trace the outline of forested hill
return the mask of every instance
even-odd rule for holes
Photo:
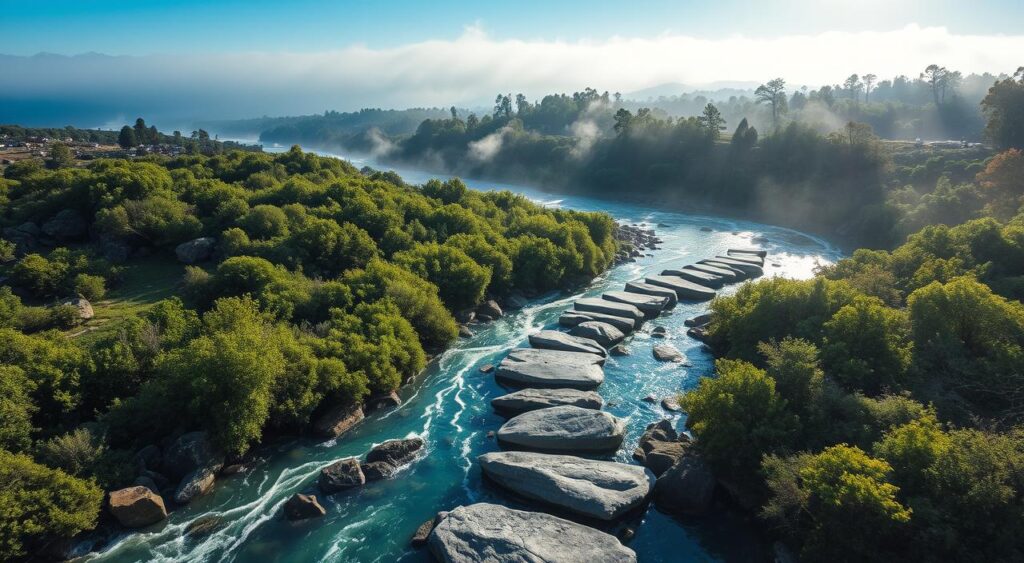
[[[458,335],[454,314],[466,315],[485,300],[532,294],[584,282],[605,270],[616,256],[615,224],[608,215],[546,209],[510,192],[471,192],[459,179],[410,187],[393,173],[360,172],[344,161],[303,152],[297,148],[281,154],[231,152],[223,155],[94,160],[86,165],[44,167],[42,161],[26,160],[8,166],[0,183],[0,280],[0,474],[8,485],[0,495],[6,514],[0,547],[0,559],[11,560],[95,526],[104,492],[132,484],[139,470],[133,453],[149,444],[167,445],[184,432],[205,431],[211,446],[236,461],[267,435],[304,432],[313,417],[332,409],[353,409],[372,396],[386,395],[423,368],[428,354],[444,347]]]

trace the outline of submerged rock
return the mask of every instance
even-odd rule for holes
[[[515,415],[534,410],[557,406],[570,405],[582,408],[595,409],[601,409],[603,405],[603,400],[597,392],[567,388],[559,389],[525,389],[493,399],[491,403],[492,407],[501,413]]]
[[[139,528],[149,526],[166,518],[167,514],[163,499],[147,487],[141,486],[134,486],[112,491],[109,495],[109,510],[121,525],[130,528]]]
[[[605,349],[594,341],[584,338],[576,337],[562,332],[551,330],[542,330],[529,336],[530,345],[536,348],[563,351],[578,352],[594,354],[605,357],[607,353]]]
[[[595,321],[588,321],[579,324],[570,331],[570,335],[589,339],[594,341],[605,348],[619,343],[625,338],[624,334],[612,325],[606,323]]]
[[[286,518],[292,521],[325,516],[326,511],[319,503],[315,495],[294,494],[284,505],[283,510]]]
[[[558,406],[523,413],[509,420],[498,430],[498,440],[506,444],[536,450],[563,452],[577,452],[581,451],[600,452],[617,450],[625,435],[625,422],[609,413],[572,406]]]
[[[434,527],[429,539],[430,550],[437,560],[448,563],[499,562],[569,563],[589,562],[616,563],[636,562],[636,554],[624,546],[613,536],[590,527],[542,513],[520,511],[489,503],[478,503],[454,509]]]
[[[550,504],[586,516],[603,520],[613,520],[642,504],[653,488],[656,478],[650,471],[638,466],[609,461],[591,460],[573,456],[523,452],[495,452],[481,455],[478,460],[485,475],[498,484],[528,498]]]

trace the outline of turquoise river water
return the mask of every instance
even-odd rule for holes
[[[118,538],[102,551],[85,556],[89,561],[260,562],[417,562],[430,560],[429,552],[410,549],[409,540],[416,528],[438,511],[481,500],[520,508],[543,510],[517,501],[483,480],[475,460],[480,454],[499,449],[487,432],[498,430],[504,419],[492,412],[488,401],[507,392],[478,367],[497,363],[510,348],[524,346],[529,332],[557,325],[557,316],[577,298],[622,288],[625,282],[725,252],[730,247],[766,247],[766,276],[811,277],[814,267],[840,258],[840,251],[824,240],[787,229],[749,222],[679,213],[575,196],[559,197],[527,187],[467,180],[473,189],[511,189],[551,206],[608,212],[619,221],[655,228],[664,243],[648,257],[612,269],[578,293],[551,294],[490,324],[473,326],[474,336],[456,343],[399,392],[405,404],[394,410],[375,413],[337,441],[289,440],[266,445],[257,452],[262,461],[249,473],[220,479],[212,493],[175,512],[161,525]],[[680,303],[673,311],[650,322],[626,341],[632,355],[608,358],[605,382],[599,390],[606,402],[606,411],[629,420],[627,437],[615,460],[634,464],[630,455],[646,425],[669,415],[682,430],[684,419],[642,399],[651,393],[661,398],[695,386],[699,378],[712,373],[712,359],[699,343],[686,336],[683,320],[706,310],[707,304]],[[642,562],[697,561],[746,561],[762,559],[763,549],[751,525],[728,512],[707,518],[678,519],[648,508],[629,544]],[[280,514],[281,505],[295,492],[317,493],[315,483],[319,468],[334,460],[362,454],[379,442],[418,434],[426,440],[426,454],[391,480],[372,483],[360,489],[327,497],[317,494],[328,513],[324,518],[289,523]],[[667,341],[688,355],[691,367],[660,363],[652,359],[650,329],[659,325],[667,328]],[[184,533],[191,522],[206,515],[218,518],[222,525],[211,534],[195,538]],[[440,175],[398,169],[407,182],[418,183]],[[357,167],[375,162],[350,158]],[[750,239],[765,236],[769,242],[757,245]],[[724,293],[734,292],[737,286],[726,286]]]

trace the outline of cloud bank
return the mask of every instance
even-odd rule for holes
[[[960,35],[943,28],[911,26],[887,32],[833,32],[765,38],[734,36],[711,39],[677,35],[570,42],[538,40],[494,39],[473,26],[454,40],[432,40],[379,50],[356,44],[336,51],[313,53],[246,53],[194,55],[109,56],[93,54],[76,56],[38,55],[31,57],[0,56],[0,122],[96,125],[144,114],[161,125],[190,123],[194,120],[311,113],[327,109],[354,110],[363,107],[466,106],[487,105],[496,92],[522,92],[533,98],[551,92],[570,92],[590,86],[603,90],[627,92],[667,83],[682,83],[697,86],[718,81],[752,80],[761,81],[782,75],[791,84],[835,83],[853,72],[889,77],[900,74],[914,75],[932,62],[965,72],[1014,72],[1024,51],[1024,35]]]

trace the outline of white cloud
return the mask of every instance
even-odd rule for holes
[[[455,40],[432,40],[379,50],[356,44],[336,51],[315,53],[257,53],[126,57],[80,56],[0,57],[0,96],[142,103],[156,104],[182,119],[309,113],[326,109],[351,110],[366,106],[389,107],[467,105],[486,104],[498,92],[522,92],[533,98],[551,92],[570,92],[590,86],[603,90],[627,92],[669,82],[697,85],[726,80],[765,80],[781,75],[791,84],[835,83],[851,73],[873,73],[884,78],[900,74],[915,75],[928,64],[936,63],[965,72],[1013,72],[1022,61],[1024,35],[957,35],[944,28],[924,28],[914,25],[887,32],[833,32],[765,38],[734,36],[710,39],[671,34],[639,38],[616,37],[601,41],[565,41],[493,39],[474,24]],[[130,115],[147,108],[131,106],[121,110]]]

